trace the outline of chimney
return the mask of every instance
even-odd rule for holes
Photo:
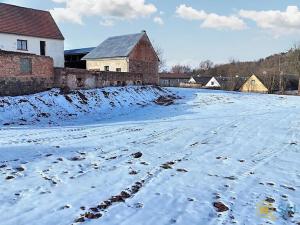
[[[146,30],[142,30],[141,34],[142,33],[146,33]]]

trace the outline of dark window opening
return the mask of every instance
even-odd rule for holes
[[[27,40],[17,40],[17,50],[27,51],[28,49],[28,47]]]
[[[21,73],[27,74],[31,74],[32,72],[32,60],[28,58],[21,58],[20,61],[20,69]]]
[[[84,87],[84,83],[82,78],[77,78],[77,87]]]
[[[45,56],[46,54],[46,42],[44,41],[40,41],[40,55]]]
[[[109,71],[109,66],[104,66],[104,70],[107,71]]]
[[[121,72],[121,68],[116,68],[116,72]]]

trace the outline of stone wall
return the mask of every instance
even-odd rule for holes
[[[64,68],[66,69],[55,68],[54,85],[56,87],[63,88],[67,88],[71,90],[99,88],[109,86],[122,86],[131,85],[152,84],[154,85],[158,83],[152,83],[149,81],[144,79],[145,75],[138,73],[115,72],[91,71],[82,69]]]
[[[54,75],[53,62],[52,58],[43,56],[39,56],[32,54],[14,52],[0,51],[0,95],[7,95],[12,96],[30,94],[47,90],[52,88]],[[26,73],[21,71],[21,59],[28,59],[31,63],[31,71]]]

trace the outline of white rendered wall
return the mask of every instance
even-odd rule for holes
[[[64,67],[64,40],[49,39],[33,37],[23,36],[22,35],[8,34],[0,33],[0,48],[1,50],[10,51],[29,53],[40,55],[40,41],[45,41],[46,43],[46,56],[49,56],[53,58],[55,67]],[[18,39],[23,40],[27,40],[28,50],[29,51],[23,51],[17,50],[17,41]]]

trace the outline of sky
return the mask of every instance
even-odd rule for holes
[[[202,61],[209,59],[216,63],[225,63],[232,59],[242,61],[257,60],[275,53],[286,51],[300,41],[300,0],[253,0],[249,1],[241,0],[4,0],[0,0],[7,3],[44,10],[49,10],[58,24],[65,38],[65,48],[67,49],[97,46],[108,37],[113,36],[140,32],[145,29],[155,46],[159,46],[163,51],[168,67],[177,64],[186,64],[195,67]]]

